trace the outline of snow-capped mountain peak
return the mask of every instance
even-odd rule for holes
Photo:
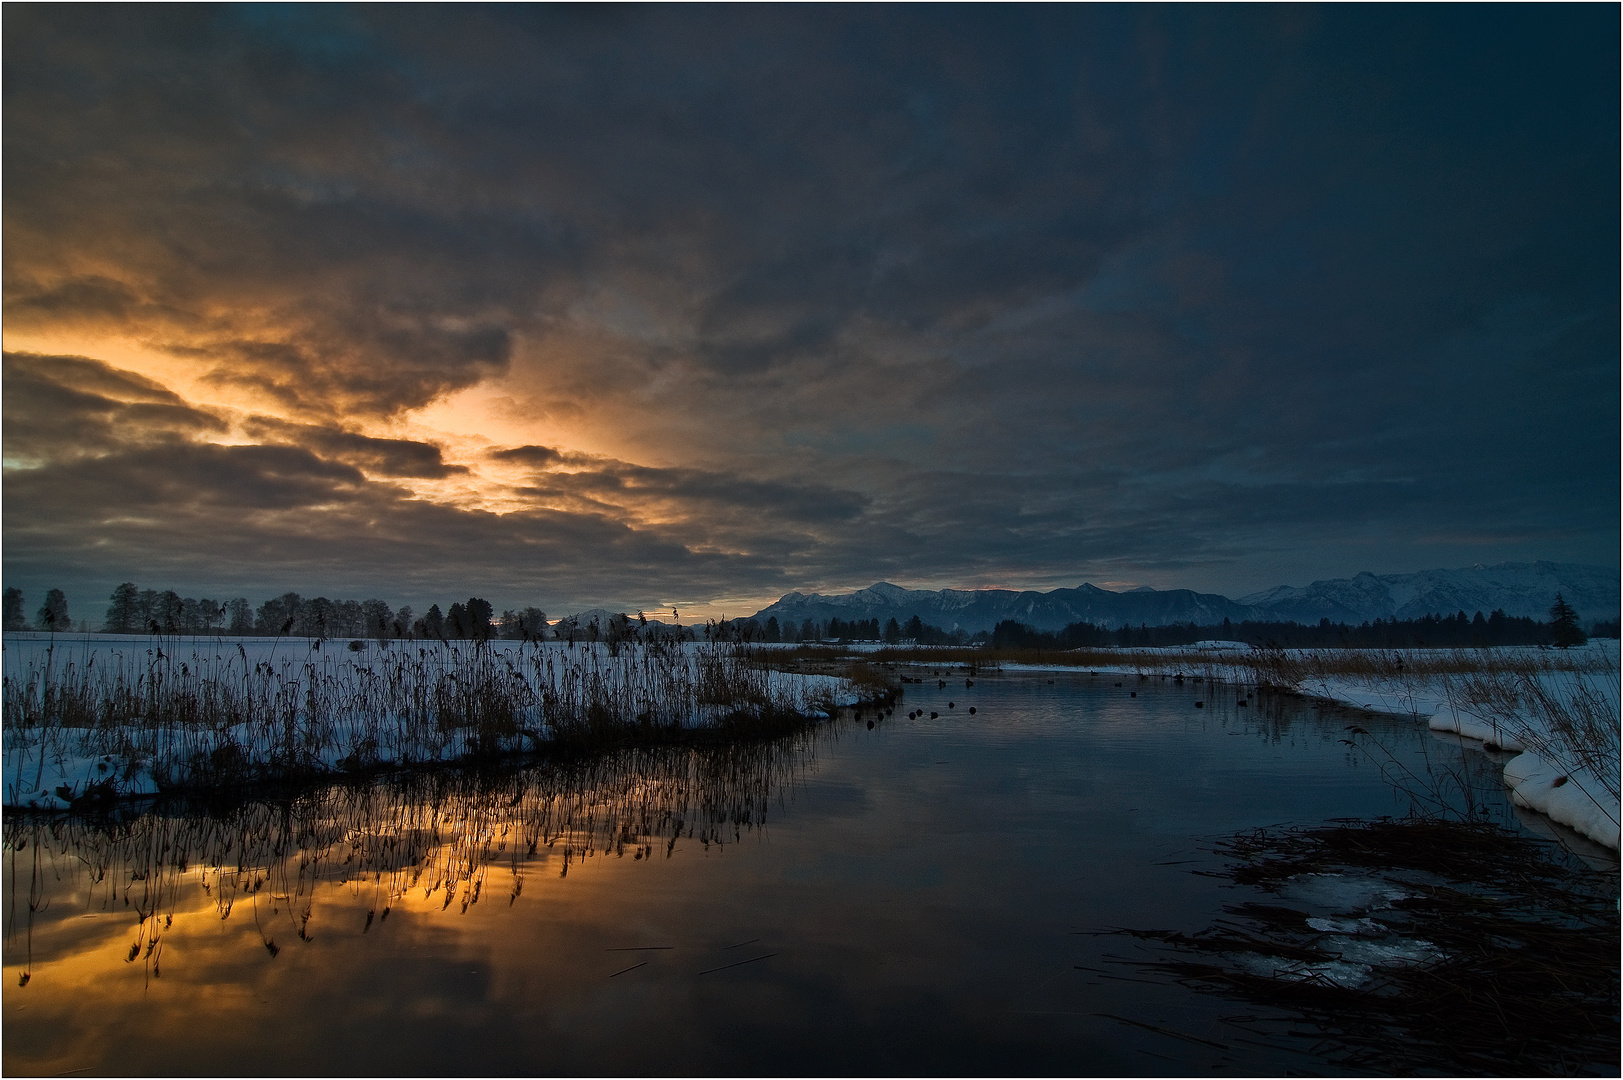
[[[914,616],[943,629],[989,630],[999,621],[1011,619],[1046,630],[1084,621],[1107,626],[1186,623],[1209,625],[1248,619],[1316,623],[1323,619],[1356,624],[1377,619],[1501,610],[1510,615],[1544,619],[1557,592],[1587,620],[1616,619],[1619,611],[1619,573],[1615,568],[1541,562],[1429,570],[1411,574],[1379,575],[1363,571],[1349,578],[1317,580],[1306,586],[1281,585],[1233,600],[1217,594],[1140,587],[1120,594],[1089,584],[1047,592],[1000,590],[910,590],[885,581],[852,593],[831,595],[791,592],[755,615],[758,620],[776,617],[779,621],[897,619],[901,623]]]

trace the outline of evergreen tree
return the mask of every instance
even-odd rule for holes
[[[1581,646],[1587,642],[1587,636],[1580,625],[1577,613],[1558,592],[1549,611],[1553,643],[1558,647],[1563,649],[1575,646]]]
[[[488,640],[492,635],[492,622],[494,610],[491,604],[482,598],[472,597],[468,601],[465,609],[466,637],[476,640]]]
[[[465,639],[470,636],[466,606],[459,602],[454,602],[446,614],[444,622],[444,634],[447,639],[458,640]]]
[[[423,618],[423,633],[426,638],[443,640],[446,635],[445,618],[437,604],[431,606]]]

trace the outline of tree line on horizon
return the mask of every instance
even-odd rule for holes
[[[1265,648],[1379,648],[1581,644],[1588,636],[1619,638],[1619,620],[1597,621],[1585,632],[1576,613],[1558,593],[1547,623],[1497,610],[1488,615],[1431,614],[1415,619],[1378,619],[1359,623],[1256,621],[1116,627],[1077,621],[1058,631],[1042,631],[1012,619],[1000,622],[990,631],[945,630],[914,616],[905,621],[809,619],[781,624],[776,617],[735,619],[705,628],[705,635],[739,641],[783,643],[860,642],[1059,650],[1096,647],[1176,647],[1206,640],[1234,641]],[[611,616],[606,624],[569,617],[549,627],[545,612],[533,605],[496,614],[490,602],[474,596],[443,611],[435,604],[419,617],[408,604],[394,610],[382,599],[333,600],[287,592],[255,606],[240,596],[223,602],[146,589],[126,581],[113,590],[101,633],[442,640],[625,640],[636,636],[695,640],[695,628],[652,623],[623,614]],[[73,631],[63,590],[51,589],[30,624],[20,589],[4,589],[4,630]]]
[[[265,601],[256,608],[245,597],[226,600],[184,597],[172,590],[156,591],[126,581],[113,590],[100,633],[122,634],[282,636],[337,638],[476,640],[540,640],[548,627],[546,613],[534,605],[496,615],[490,602],[476,596],[450,605],[444,613],[436,603],[419,617],[408,604],[395,609],[380,599],[332,600],[325,597],[305,598],[291,591]],[[51,589],[30,626],[22,591],[8,587],[4,592],[3,626],[7,630],[34,629],[59,632],[74,629],[68,618],[66,597],[60,589]],[[78,628],[89,631],[87,622]]]
[[[1190,623],[1157,627],[1125,625],[1114,630],[1085,623],[1073,624],[1057,632],[1044,633],[1010,620],[997,625],[990,636],[992,647],[1069,649],[1091,647],[1176,647],[1209,640],[1237,642],[1261,648],[1461,648],[1551,645],[1565,647],[1584,643],[1589,636],[1617,638],[1618,621],[1596,622],[1587,634],[1579,625],[1576,614],[1558,598],[1559,614],[1552,611],[1551,622],[1509,615],[1502,610],[1467,617],[1462,610],[1451,617],[1435,613],[1412,619],[1376,619],[1354,625],[1322,619],[1318,624],[1253,620],[1204,626]]]
[[[1059,631],[1042,631],[1016,620],[1002,620],[990,631],[947,630],[925,623],[916,615],[903,624],[891,617],[882,627],[879,620],[805,619],[799,626],[782,624],[773,616],[763,624],[754,618],[734,620],[726,624],[728,635],[738,639],[769,642],[866,642],[939,645],[985,644],[995,648],[1063,650],[1085,648],[1177,647],[1207,640],[1233,641],[1264,648],[1454,648],[1511,645],[1575,645],[1591,637],[1619,638],[1619,620],[1597,621],[1585,632],[1576,613],[1558,593],[1547,622],[1503,612],[1426,616],[1410,619],[1375,619],[1356,625],[1322,619],[1318,624],[1253,620],[1204,625],[1191,622],[1164,626],[1124,625],[1115,628],[1086,622],[1071,623]]]
[[[727,620],[717,624],[714,633],[728,640],[775,643],[868,642],[961,645],[985,641],[989,636],[985,631],[972,635],[961,629],[946,630],[926,624],[916,614],[903,624],[892,617],[882,628],[878,618],[846,621],[836,617],[823,621],[808,618],[797,625],[792,622],[781,624],[775,616],[769,617],[764,624],[752,617]]]

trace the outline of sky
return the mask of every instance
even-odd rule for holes
[[[6,4],[3,14],[3,578],[34,606],[55,586],[92,622],[119,581],[196,596],[374,596],[423,608],[478,594],[503,607],[681,609],[683,619],[750,614],[786,591],[846,591],[884,580],[915,588],[1185,587],[1230,594],[1330,577],[1542,559],[1619,564],[1619,9],[1612,5],[1461,6],[231,7]]]

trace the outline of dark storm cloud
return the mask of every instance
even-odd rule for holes
[[[40,393],[48,387],[61,394],[76,395],[85,403],[95,402],[100,408],[112,408],[115,402],[151,404],[184,408],[186,403],[177,394],[158,383],[136,373],[118,369],[102,361],[80,356],[57,356],[7,352],[3,357],[5,385],[8,392],[14,389],[21,394]],[[19,411],[19,419],[44,403],[26,399]]]
[[[255,391],[282,420],[258,420],[257,437],[315,464],[290,487],[331,521],[435,530],[425,548],[388,548],[413,566],[497,565],[529,529],[572,539],[534,542],[581,582],[641,574],[674,590],[855,586],[882,577],[922,583],[1068,584],[1099,575],[1238,592],[1286,580],[1527,557],[1615,563],[1618,544],[1618,15],[1615,8],[734,8],[8,7],[5,12],[5,285],[7,332],[117,334],[190,363],[205,381]],[[536,423],[535,442],[491,455],[531,473],[511,494],[551,509],[498,517],[413,501],[396,488],[341,472],[433,480],[453,473],[437,446],[359,436],[358,428],[485,381]],[[120,429],[150,433],[126,451],[243,469],[253,491],[263,462],[190,446],[221,420],[190,404],[6,368],[7,448],[48,446],[53,426],[98,455]],[[578,455],[546,430],[553,418],[616,432],[614,457]],[[306,533],[286,524],[254,557],[313,565]],[[19,491],[7,473],[7,565]],[[218,550],[251,550],[251,530]]]
[[[310,449],[324,458],[341,461],[379,475],[408,478],[435,479],[467,473],[467,467],[445,464],[440,446],[411,440],[376,438],[329,427],[291,423],[264,417],[251,417],[243,426],[250,435],[263,440],[290,443]]]
[[[127,324],[135,314],[139,301],[135,294],[120,282],[96,274],[59,280],[35,292],[19,282],[17,289],[8,289],[5,309],[7,318],[24,325],[55,326],[62,324],[105,323],[116,327]]]
[[[586,455],[575,455],[549,447],[537,445],[524,445],[515,447],[503,448],[491,451],[489,455],[492,459],[505,462],[513,462],[539,469],[543,469],[577,459]]]
[[[224,340],[201,346],[175,346],[172,351],[207,359],[212,364],[207,377],[209,382],[253,388],[300,414],[385,415],[406,407],[424,404],[445,391],[468,385],[506,366],[511,346],[506,331],[495,326],[451,331],[399,313],[382,327],[369,315],[362,326],[308,311],[295,314],[304,327],[289,341]],[[323,343],[341,342],[339,349]]]
[[[4,450],[8,465],[100,455],[117,448],[191,440],[200,435],[224,433],[229,426],[218,415],[193,407],[172,392],[146,378],[85,357],[6,353],[3,360],[4,396],[3,400]]]
[[[622,606],[649,606],[670,596],[725,594],[741,581],[756,589],[784,588],[783,570],[759,556],[697,551],[693,535],[666,535],[658,529],[634,529],[610,514],[540,510],[499,515],[420,501],[393,485],[367,481],[360,471],[294,447],[178,444],[16,470],[7,479],[7,560],[17,581],[29,583],[49,577],[77,582],[85,618],[100,612],[94,601],[122,577],[253,596],[283,588],[347,595],[365,593],[425,603],[472,590],[507,605],[537,602],[579,608],[604,597]],[[117,572],[107,579],[107,549],[118,550]]]
[[[794,524],[821,523],[832,525],[850,522],[861,514],[868,501],[860,495],[809,482],[796,483],[766,482],[697,469],[646,467],[597,455],[568,452],[536,444],[493,450],[489,456],[495,460],[520,463],[534,470],[529,484],[515,489],[518,494],[553,502],[559,499],[577,500],[597,511],[612,505],[646,506],[651,503],[681,506],[684,516],[716,524],[716,514],[768,515],[766,519]]]
[[[227,446],[182,442],[174,445],[136,449],[113,455],[17,472],[8,482],[8,496],[31,523],[62,523],[73,517],[85,522],[92,515],[105,519],[162,518],[198,529],[218,512],[312,509],[335,500],[352,500],[364,483],[363,474],[351,467],[323,460],[302,449],[283,446]]]
[[[117,551],[112,577],[136,576],[252,593],[271,577],[289,587],[347,593],[364,588],[402,600],[475,589],[505,603],[536,602],[581,607],[609,598],[635,608],[674,597],[787,587],[786,567],[798,547],[816,547],[808,523],[844,521],[860,510],[859,499],[824,487],[766,483],[695,470],[646,468],[597,456],[527,445],[490,455],[532,467],[534,484],[518,491],[550,505],[500,515],[427,503],[397,485],[367,476],[438,478],[467,472],[443,462],[439,447],[257,417],[243,420],[237,429],[261,441],[243,446],[205,441],[230,429],[220,417],[192,408],[152,381],[86,358],[8,354],[6,358],[6,479],[6,558],[16,581],[71,579],[95,596],[109,590],[107,552]],[[658,510],[664,525],[642,520]]]

